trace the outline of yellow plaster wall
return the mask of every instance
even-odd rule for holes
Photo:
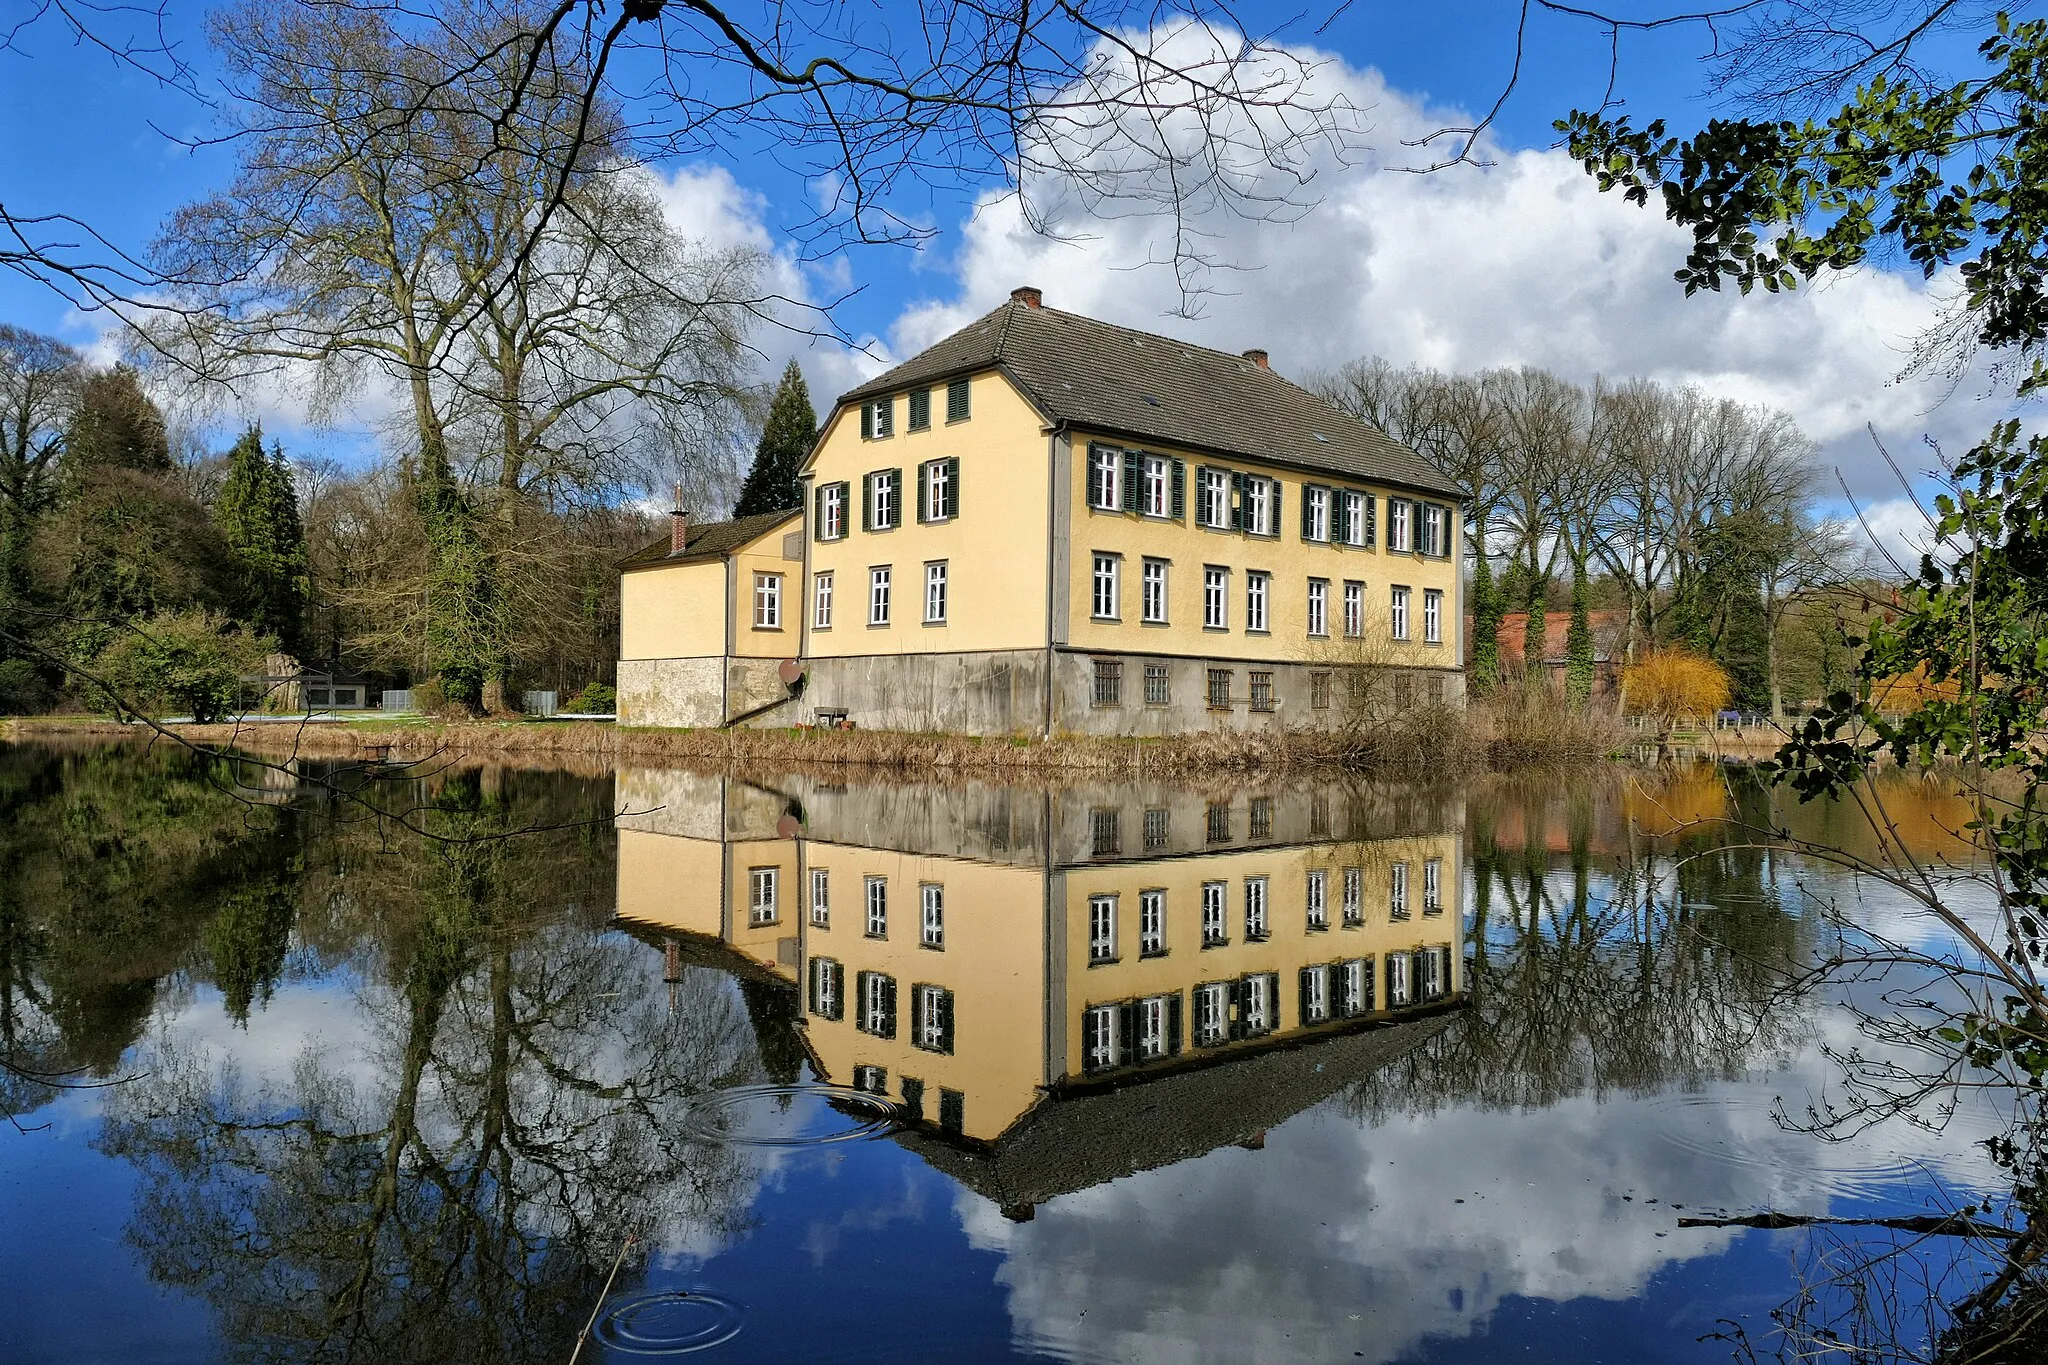
[[[932,387],[933,421],[929,431],[908,432],[908,392],[895,394],[895,435],[885,440],[862,440],[858,409],[843,408],[831,417],[810,468],[812,488],[836,482],[849,484],[849,531],[845,539],[820,543],[810,522],[816,506],[805,507],[812,573],[834,572],[835,604],[833,628],[809,633],[809,653],[816,657],[954,652],[1042,647],[1046,640],[1049,441],[1037,412],[998,372],[991,371],[971,377],[970,419],[953,425],[945,422],[945,385]],[[960,515],[943,523],[916,521],[917,469],[926,461],[950,457],[960,460]],[[895,467],[904,471],[904,523],[891,531],[862,531],[860,500],[865,474]],[[946,625],[926,625],[922,621],[925,565],[934,559],[948,562],[949,598]],[[893,568],[891,625],[867,626],[869,569],[884,563]],[[805,584],[803,610],[811,611],[810,584]]]
[[[722,907],[723,845],[717,840],[682,837],[623,827],[618,830],[617,914],[621,920],[716,938],[722,937]]]
[[[1088,508],[1087,435],[1075,434],[1070,472],[1072,517],[1067,642],[1079,648],[1272,661],[1394,664],[1415,667],[1458,667],[1455,581],[1459,558],[1434,559],[1385,549],[1387,498],[1421,496],[1358,480],[1303,475],[1244,460],[1201,456],[1148,442],[1144,451],[1181,459],[1186,467],[1185,517],[1178,522]],[[1202,465],[1280,479],[1283,489],[1275,538],[1204,528],[1195,523],[1197,468]],[[1303,487],[1307,481],[1376,496],[1376,549],[1304,541],[1300,535]],[[1093,554],[1097,551],[1122,554],[1119,622],[1092,619]],[[1168,559],[1168,625],[1142,624],[1141,575],[1145,557]],[[1230,570],[1228,630],[1214,632],[1203,627],[1203,569],[1211,564]],[[1256,635],[1245,630],[1246,572],[1265,571],[1272,575],[1268,633]],[[1318,639],[1307,635],[1307,581],[1311,576],[1330,579],[1329,636]],[[1343,584],[1348,579],[1365,582],[1365,641],[1347,640],[1343,634]],[[1390,589],[1397,584],[1411,588],[1410,623],[1413,643],[1392,643],[1388,623]],[[1434,588],[1444,592],[1442,644],[1421,644],[1423,591]],[[1459,516],[1453,504],[1450,545],[1458,546]]]
[[[1036,1101],[1044,1070],[1044,875],[1042,871],[812,842],[806,844],[807,867],[830,873],[830,927],[805,926],[806,958],[831,958],[844,966],[844,1012],[836,1022],[812,1014],[806,977],[805,1017],[812,1046],[833,1082],[849,1083],[858,1064],[887,1068],[889,1097],[900,1099],[905,1075],[924,1081],[924,1118],[936,1123],[939,1087],[964,1095],[964,1132],[991,1141]],[[914,1046],[915,1011],[911,987],[931,983],[955,992],[954,1052],[947,1056]],[[897,1037],[888,1040],[859,1031],[858,973],[884,972],[897,980]],[[937,951],[920,946],[922,882],[945,887],[945,947]],[[888,878],[889,920],[886,940],[865,935],[864,881],[870,874]]]
[[[1064,1075],[1081,1077],[1086,1038],[1081,1022],[1088,1007],[1174,992],[1183,995],[1185,1051],[1194,1049],[1193,987],[1261,972],[1278,973],[1279,1029],[1260,1038],[1199,1050],[1207,1054],[1248,1046],[1301,1030],[1297,973],[1301,967],[1373,956],[1375,1012],[1387,1010],[1386,954],[1442,944],[1452,945],[1449,991],[1460,990],[1458,836],[1444,834],[1397,839],[1242,850],[1190,858],[1073,868],[1067,874],[1063,926],[1067,982]],[[1107,963],[1090,965],[1090,899],[1103,893],[1117,896],[1117,958]],[[1166,954],[1140,957],[1140,892],[1166,890]],[[1201,887],[1212,880],[1226,882],[1226,944],[1204,949],[1201,934]],[[1244,886],[1247,878],[1268,878],[1267,939],[1248,941],[1244,934]],[[1328,929],[1307,929],[1306,887],[1311,869],[1328,872]],[[1343,869],[1356,866],[1363,873],[1363,925],[1343,926]],[[1394,920],[1389,913],[1389,870],[1396,860],[1410,863],[1409,918]],[[1427,858],[1442,858],[1442,912],[1425,916],[1421,902],[1422,864]]]
[[[703,658],[725,654],[726,568],[722,561],[636,569],[621,575],[621,659]]]
[[[800,613],[805,605],[802,560],[783,558],[783,539],[793,533],[801,535],[802,523],[795,521],[751,542],[736,555],[734,653],[740,657],[793,658],[799,655],[801,632]],[[766,629],[754,626],[754,589],[756,573],[779,574],[783,578],[782,623],[780,629]]]

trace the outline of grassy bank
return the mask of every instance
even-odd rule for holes
[[[1512,688],[1476,702],[1467,709],[1426,708],[1338,730],[1279,730],[1254,734],[1203,733],[1167,738],[989,738],[858,730],[645,730],[581,722],[451,721],[376,717],[337,723],[178,726],[177,739],[274,755],[363,759],[415,759],[443,755],[501,761],[763,764],[993,772],[1072,772],[1156,777],[1203,773],[1266,773],[1303,767],[1431,778],[1601,760],[1626,749],[1627,736],[1608,719],[1575,714],[1545,696]],[[85,719],[43,718],[8,722],[11,738],[148,735],[144,729]]]

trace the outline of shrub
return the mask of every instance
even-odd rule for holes
[[[277,646],[271,638],[255,636],[216,613],[194,610],[159,613],[118,633],[94,658],[87,690],[97,708],[117,716],[186,714],[203,723],[215,722],[236,709],[248,689],[242,678],[261,671],[266,657]]]
[[[1622,685],[1626,711],[1655,720],[1661,741],[1667,740],[1681,718],[1705,718],[1728,706],[1733,691],[1729,673],[1707,658],[1677,647],[1651,650],[1624,669]]]
[[[610,714],[616,711],[616,688],[593,681],[561,705],[562,710],[576,714]]]
[[[32,662],[25,659],[0,660],[0,714],[32,714],[47,710],[55,701],[55,693]]]
[[[444,719],[473,719],[477,713],[476,708],[454,696],[446,679],[437,676],[418,683],[412,689],[413,708],[417,714]]]

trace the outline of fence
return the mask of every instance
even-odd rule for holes
[[[412,691],[408,689],[387,689],[382,692],[381,709],[387,713],[408,713],[415,710]]]
[[[558,692],[551,691],[525,691],[522,695],[521,709],[526,715],[544,718],[553,717],[559,711]]]

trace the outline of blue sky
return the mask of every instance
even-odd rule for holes
[[[1285,34],[1333,59],[1323,78],[1372,108],[1376,162],[1325,169],[1315,208],[1298,223],[1212,223],[1220,252],[1245,270],[1225,276],[1198,319],[1171,316],[1180,299],[1165,271],[1146,268],[1156,223],[1082,224],[1082,244],[1034,239],[1007,203],[952,189],[903,206],[941,230],[920,248],[859,246],[823,262],[804,260],[790,230],[811,212],[806,182],[748,145],[662,167],[675,217],[686,230],[754,245],[775,259],[784,288],[820,300],[858,286],[836,321],[868,344],[857,354],[795,336],[759,336],[764,375],[797,354],[820,400],[992,306],[1016,283],[1039,284],[1053,303],[1231,350],[1261,345],[1294,377],[1367,352],[1454,369],[1529,362],[1580,378],[1645,374],[1791,410],[1863,500],[1909,514],[1864,429],[1873,424],[1910,469],[1928,464],[1924,436],[1956,449],[1984,425],[1983,386],[1967,378],[1953,398],[1944,386],[1898,379],[1913,335],[1931,319],[1940,296],[1914,277],[1874,271],[1792,300],[1684,300],[1669,278],[1684,254],[1682,234],[1596,190],[1556,148],[1550,120],[1599,99],[1608,77],[1608,46],[1594,27],[1553,15],[1533,23],[1521,79],[1493,130],[1493,167],[1409,177],[1387,168],[1415,156],[1400,140],[1491,106],[1513,64],[1516,5],[1503,0],[1424,4],[1361,0],[1317,32],[1308,24]],[[226,180],[232,152],[181,145],[215,127],[213,109],[82,46],[46,21],[0,55],[0,200],[16,213],[59,212],[80,216],[119,245],[140,251],[170,210]],[[1687,126],[1708,115],[1697,29],[1624,36],[1618,90],[1629,111]],[[0,318],[90,344],[104,325],[18,277],[0,273]],[[369,445],[361,431],[309,428],[287,402],[255,400],[253,412],[296,449],[362,459]],[[170,0],[173,36],[208,90],[213,84],[200,4]]]

